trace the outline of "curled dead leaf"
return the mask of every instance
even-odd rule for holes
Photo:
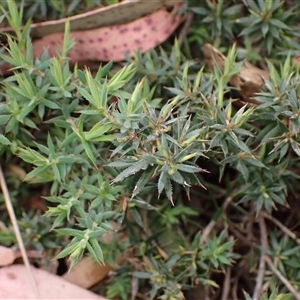
[[[232,76],[229,82],[233,87],[236,87],[239,92],[242,99],[247,102],[258,104],[258,101],[254,100],[253,96],[260,91],[260,89],[264,84],[264,79],[269,79],[269,71],[261,69],[257,67],[246,61],[245,61],[241,67],[239,73]],[[209,71],[213,71],[214,65],[217,65],[220,70],[224,69],[226,58],[227,57],[210,44],[206,44],[202,47],[204,55],[205,65]]]

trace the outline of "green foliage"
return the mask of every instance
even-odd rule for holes
[[[289,300],[293,299],[292,295],[290,294],[281,294],[283,293],[278,294],[278,290],[276,289],[274,289],[270,295],[263,294],[261,299],[264,300]],[[255,300],[250,295],[245,292],[244,291],[245,299],[246,300]]]
[[[128,295],[130,292],[130,288],[131,282],[130,278],[126,275],[125,276],[126,272],[122,273],[124,274],[119,274],[116,281],[111,284],[107,287],[106,296],[109,299],[113,299],[117,297],[123,300],[127,300]]]
[[[57,258],[69,257],[71,268],[86,254],[92,256],[95,262],[115,264],[116,256],[125,256],[126,260],[111,276],[106,287],[107,298],[130,299],[143,292],[149,299],[184,299],[186,292],[200,286],[210,296],[223,286],[227,271],[247,267],[247,280],[254,283],[261,254],[268,255],[280,273],[290,282],[294,289],[299,290],[299,246],[296,239],[269,225],[268,250],[258,243],[261,237],[255,223],[256,217],[267,213],[276,215],[276,209],[291,223],[285,226],[299,231],[295,210],[299,192],[300,121],[299,112],[299,69],[290,55],[279,61],[278,54],[272,54],[267,63],[271,76],[256,98],[260,105],[236,105],[229,82],[232,76],[238,74],[242,63],[234,63],[239,55],[257,61],[273,48],[282,36],[282,48],[293,49],[297,48],[294,14],[297,6],[287,7],[281,1],[244,1],[238,5],[231,1],[204,1],[189,4],[196,18],[183,51],[176,39],[171,48],[168,43],[144,54],[138,53],[131,59],[121,65],[110,63],[100,66],[96,72],[70,67],[67,56],[71,47],[69,23],[66,24],[63,48],[56,58],[49,57],[47,51],[34,60],[28,20],[25,27],[20,26],[30,14],[48,10],[52,4],[57,14],[68,15],[81,4],[77,1],[68,2],[62,1],[37,2],[28,9],[27,3],[19,9],[13,0],[1,6],[7,21],[14,30],[16,38],[8,36],[7,53],[1,54],[1,60],[12,65],[13,75],[1,79],[0,118],[0,143],[1,163],[7,167],[7,178],[22,234],[28,247],[47,251],[50,256],[58,253]],[[229,51],[223,72],[216,67],[211,74],[207,74],[199,57],[199,44],[204,42],[222,43]],[[267,285],[261,299],[292,299],[289,289],[267,267],[262,280]],[[48,208],[44,215],[25,209],[21,200],[29,196],[32,190],[40,191]],[[0,242],[8,246],[16,244],[6,213],[1,211],[5,230],[0,229]],[[251,299],[252,285],[239,287],[239,296]],[[26,174],[20,179],[10,164],[16,165]],[[245,38],[233,46],[227,42],[239,36]],[[125,235],[121,242],[115,233],[116,228]],[[223,205],[228,199],[232,202],[227,212]],[[238,19],[242,8],[245,14]]]
[[[283,2],[279,0],[265,1],[260,0],[254,1],[245,1],[250,14],[249,15],[238,20],[238,23],[242,24],[245,28],[240,33],[241,36],[248,36],[254,41],[261,39],[261,47],[265,47],[268,54],[271,53],[273,46],[276,42],[280,42],[282,48],[292,44],[292,37],[296,36],[298,35],[293,32],[295,28],[289,26],[289,24],[297,12],[298,7],[294,6],[290,9],[286,10],[284,7]]]
[[[200,6],[191,8],[192,11],[200,16],[201,16],[201,23],[210,24],[209,28],[208,35],[218,40],[222,38],[232,39],[234,37],[233,32],[233,27],[236,20],[239,16],[242,8],[242,4],[233,4],[232,1],[204,1]]]

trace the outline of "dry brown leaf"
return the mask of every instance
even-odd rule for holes
[[[22,168],[14,164],[9,164],[8,167],[11,172],[18,177],[20,181],[24,181],[25,178],[27,174],[25,170]]]
[[[31,209],[39,211],[43,213],[45,213],[47,211],[47,207],[44,199],[42,198],[38,195],[33,195],[27,198],[25,203],[28,208]]]
[[[5,222],[0,221],[0,231],[2,231],[4,233],[9,233],[9,229],[7,227],[4,223]]]
[[[68,272],[63,275],[63,278],[81,287],[85,288],[89,288],[96,284],[105,278],[112,269],[113,271],[113,267],[109,265],[102,265],[94,261],[90,256],[86,256],[76,265]],[[120,243],[127,238],[127,234],[123,232],[117,232],[120,228],[119,224],[115,222],[111,222],[112,228],[113,226],[114,231],[109,232],[101,237],[101,241],[105,243],[110,243],[113,238],[117,236],[117,238]],[[121,265],[125,261],[125,257],[118,257],[116,263]]]
[[[260,89],[264,84],[264,79],[269,79],[269,72],[261,69],[257,67],[246,61],[245,61],[241,67],[239,73],[231,77],[230,84],[238,89],[241,96],[244,101],[256,104],[260,104],[255,99],[254,101],[253,96],[260,91]],[[215,64],[223,71],[224,68],[226,57],[219,51],[210,44],[205,44],[202,49],[204,54],[206,67],[211,71]]]
[[[21,257],[21,253],[19,250],[15,250],[11,248],[3,247],[5,246],[0,246],[0,266],[4,266],[11,265],[15,260],[17,258]],[[27,250],[26,253],[29,259],[30,258],[41,258],[44,256],[42,251],[36,250]]]
[[[83,288],[89,288],[96,284],[104,279],[113,268],[112,266],[108,265],[101,265],[97,263],[89,256],[85,257],[67,273],[63,275],[63,278],[72,283]],[[117,263],[120,264],[124,262],[124,258],[117,258]]]
[[[15,252],[13,249],[0,246],[0,266],[6,266],[11,265],[14,261],[16,257]]]
[[[89,299],[107,300],[107,299],[75,285],[67,281],[60,277],[40,269],[32,267],[32,271],[36,281],[38,290],[39,290],[42,299],[78,299],[85,300]],[[4,267],[0,269],[0,299],[37,299],[31,287],[26,268],[22,265],[13,265],[8,267]]]

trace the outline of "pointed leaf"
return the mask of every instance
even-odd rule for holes
[[[146,170],[149,164],[149,163],[143,160],[133,164],[129,167],[120,173],[112,182],[113,183],[115,183],[121,181],[127,177],[128,177],[131,175],[135,174],[141,170]]]

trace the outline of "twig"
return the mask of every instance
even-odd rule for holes
[[[268,256],[265,256],[265,260],[269,266],[270,268],[273,272],[286,287],[290,292],[291,293],[292,293],[296,300],[300,300],[300,293],[296,291],[289,281],[285,278],[275,266],[272,261]]]
[[[300,239],[298,238],[297,238],[296,234],[295,234],[285,226],[279,221],[272,216],[264,212],[263,211],[263,216],[271,221],[281,229],[285,234],[289,236],[294,240],[300,245]]]
[[[255,242],[254,239],[250,240],[246,235],[243,235],[243,232],[240,232],[232,226],[228,228],[229,232],[230,232],[235,236],[236,236],[237,239],[243,241],[243,244],[247,245],[249,247],[253,247],[253,243]]]
[[[222,296],[221,300],[228,300],[229,298],[230,287],[231,275],[231,268],[229,265],[226,270],[226,274],[223,286],[222,292]],[[234,240],[233,236],[230,236],[230,241],[233,242]],[[233,249],[231,247],[230,251],[231,253]]]
[[[208,238],[208,237],[214,228],[217,223],[216,221],[212,219],[209,224],[205,227],[202,233],[200,241],[201,244],[206,242]],[[228,196],[223,204],[223,211],[225,211],[231,202],[233,198]]]
[[[205,293],[205,297],[204,300],[210,300],[209,286],[206,285],[204,288]]]
[[[183,42],[186,37],[191,24],[193,19],[194,14],[192,12],[188,12],[187,15],[185,22],[182,28],[178,38],[178,44],[180,48],[182,44],[183,44]]]
[[[137,299],[148,300],[150,300],[150,298],[140,293],[137,293],[136,296]]]
[[[3,173],[1,165],[0,166],[0,184],[5,202],[10,219],[12,224],[22,256],[25,266],[27,270],[30,281],[34,292],[37,299],[41,299],[40,293],[37,287],[35,279],[33,275],[26,251],[22,238],[17,222],[16,216],[13,208],[8,190],[5,179]]]
[[[220,299],[224,300],[228,300],[229,298],[228,296],[230,291],[230,287],[231,273],[231,267],[228,267],[226,270],[226,274],[225,279],[223,285],[222,294],[222,298]]]
[[[263,282],[265,271],[265,255],[266,257],[265,251],[269,248],[268,246],[268,242],[267,231],[265,221],[262,215],[263,214],[260,214],[258,223],[259,223],[260,232],[261,248],[262,246],[261,252],[258,273],[256,279],[256,283],[253,295],[253,299],[256,300],[260,299],[260,298],[262,291]]]
[[[237,293],[239,281],[241,270],[239,270],[237,274],[234,277],[233,281],[232,290],[231,295],[232,293],[232,299],[235,300],[239,300],[237,294],[239,293]]]

